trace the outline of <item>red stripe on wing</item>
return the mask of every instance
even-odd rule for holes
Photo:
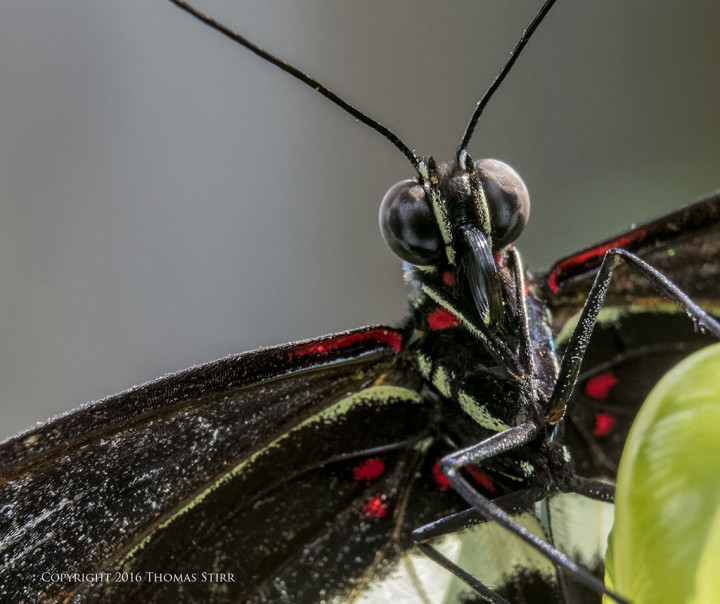
[[[346,334],[300,345],[289,352],[289,358],[298,358],[310,355],[320,355],[343,349],[361,343],[366,343],[374,341],[387,345],[399,352],[401,345],[401,336],[396,332],[380,328],[371,330]]]
[[[613,248],[622,248],[630,244],[640,242],[646,235],[645,229],[637,229],[612,241],[604,243],[594,248],[582,251],[575,255],[565,259],[556,264],[548,275],[548,286],[553,293],[557,294],[559,289],[558,282],[564,277],[571,273],[576,268],[595,260],[600,261],[607,251]]]

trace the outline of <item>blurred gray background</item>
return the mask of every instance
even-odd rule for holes
[[[58,413],[166,373],[231,353],[369,324],[398,321],[406,308],[400,263],[383,245],[377,226],[377,206],[388,186],[413,174],[406,162],[389,144],[287,76],[198,23],[163,0],[67,0],[63,3],[28,0],[0,4],[0,383],[2,387],[2,437]],[[486,112],[471,148],[472,155],[507,160],[524,176],[534,201],[530,226],[519,242],[530,267],[546,268],[555,258],[720,187],[720,5],[716,1],[560,1]],[[315,76],[393,128],[420,153],[450,158],[474,103],[495,74],[541,2],[336,2],[198,1],[203,8]]]

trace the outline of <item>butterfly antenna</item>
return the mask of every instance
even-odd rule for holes
[[[273,64],[310,87],[355,118],[380,134],[396,147],[408,160],[419,173],[424,173],[424,164],[406,144],[393,132],[387,127],[370,117],[347,102],[338,95],[316,80],[298,69],[254,44],[245,37],[181,0],[169,0],[174,4],[217,31],[251,51],[263,59]]]
[[[511,53],[503,68],[493,81],[488,89],[477,104],[472,114],[462,139],[457,155],[459,164],[462,158],[467,152],[467,148],[472,137],[480,117],[486,106],[509,72],[525,46],[547,14],[552,7],[556,0],[547,0],[523,34]]]

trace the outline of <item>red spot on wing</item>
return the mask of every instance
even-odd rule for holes
[[[353,468],[353,477],[355,481],[368,483],[374,479],[377,478],[384,472],[385,468],[384,461],[379,458],[373,458],[362,461],[360,464]]]
[[[436,461],[432,468],[432,477],[435,483],[436,483],[440,490],[448,490],[451,486],[448,480],[442,472],[439,461]]]
[[[450,312],[442,308],[438,308],[428,315],[428,323],[431,330],[440,330],[459,325],[460,322],[458,318]]]
[[[346,334],[335,337],[297,346],[288,355],[291,359],[311,355],[321,355],[352,346],[359,343],[376,341],[387,345],[399,352],[401,345],[401,336],[396,332],[385,329],[373,329],[366,331]]]
[[[454,274],[450,271],[445,271],[443,274],[442,279],[443,283],[448,287],[453,287],[455,283],[455,279]]]
[[[369,499],[367,503],[363,506],[362,515],[365,518],[379,519],[383,517],[387,514],[387,504],[384,497],[379,494],[377,494]]]
[[[504,258],[500,252],[494,252],[494,260],[496,265],[500,268],[504,267],[505,266],[504,262]]]
[[[613,373],[605,373],[595,376],[587,381],[585,387],[585,392],[590,398],[602,400],[606,399],[611,388],[617,384],[618,380]]]
[[[600,245],[594,248],[583,251],[560,262],[554,266],[548,278],[548,286],[553,293],[557,294],[559,290],[559,280],[563,277],[572,272],[573,269],[594,260],[600,261],[607,251],[613,248],[622,248],[643,238],[646,234],[645,229],[638,229],[611,241]]]
[[[497,490],[491,478],[483,471],[473,466],[468,466],[466,470],[476,483],[486,491],[492,498],[498,494]]]
[[[526,298],[529,294],[529,287],[527,283],[524,283],[524,295]]]
[[[604,437],[609,435],[614,429],[617,424],[616,418],[609,414],[605,413],[596,413],[594,435],[597,437]]]

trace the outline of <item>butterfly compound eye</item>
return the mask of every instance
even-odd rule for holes
[[[477,160],[474,165],[477,177],[481,181],[489,208],[491,224],[491,232],[494,250],[499,250],[517,239],[528,221],[530,210],[530,201],[528,191],[522,179],[514,169],[503,162],[492,159]]]
[[[379,222],[383,237],[392,251],[402,259],[416,265],[432,265],[442,257],[442,237],[434,216],[431,205],[422,186],[410,179],[395,184],[385,195],[380,206]]]

